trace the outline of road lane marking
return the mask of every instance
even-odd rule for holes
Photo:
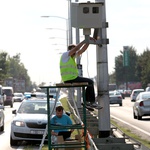
[[[149,136],[150,136],[150,133],[145,131],[144,130],[133,125],[129,123],[118,118],[112,115],[110,116],[112,117],[130,126],[140,131]]]

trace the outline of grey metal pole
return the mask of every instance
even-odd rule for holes
[[[72,39],[72,31],[71,18],[72,20],[71,15],[71,0],[68,0],[68,29],[69,37],[68,35],[69,39],[69,45],[72,44],[73,40]],[[72,100],[72,96],[74,95],[74,90],[70,88],[70,91],[68,88],[68,99],[71,103]]]
[[[109,137],[110,135],[110,114],[109,97],[109,91],[108,87],[109,83],[108,70],[108,63],[107,48],[107,44],[102,44],[102,46],[96,46],[97,65],[97,79],[98,97],[98,102],[102,107],[103,105],[103,109],[102,109],[98,111],[99,123],[99,137],[101,138],[105,137]],[[105,5],[102,6],[102,23],[106,23],[105,2],[105,0],[96,0],[96,2],[101,2]],[[106,32],[106,28],[100,28],[100,32],[99,32],[101,39],[106,39],[107,37]]]
[[[80,108],[81,108],[81,89],[79,86],[77,89],[77,107]],[[80,62],[81,58],[79,55],[77,58],[77,67],[78,65],[79,76],[82,76],[82,68]],[[80,41],[80,37],[79,39],[80,35],[79,28],[76,28],[76,43],[79,43]],[[75,2],[78,2],[78,0],[75,0]]]
[[[72,44],[72,31],[71,18],[71,0],[68,0],[68,29],[69,37],[68,35],[69,39],[69,44]]]

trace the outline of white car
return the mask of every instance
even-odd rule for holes
[[[0,105],[0,131],[4,131],[4,117],[5,119],[4,115],[4,111],[2,110],[4,110],[4,106]]]
[[[134,102],[135,101],[137,96],[140,92],[144,92],[144,89],[134,89],[131,94],[130,97],[131,101]]]
[[[136,119],[141,120],[143,116],[150,116],[150,92],[142,92],[139,94],[138,95],[135,102],[133,106],[133,115],[134,119]]]
[[[13,96],[14,102],[18,101],[16,102],[22,102],[24,98],[24,97],[23,93],[14,93],[14,98]]]
[[[15,117],[14,117],[12,122],[11,123],[10,143],[11,146],[13,146],[17,145],[19,141],[42,141],[43,135],[46,128],[47,122],[47,99],[39,98],[33,97],[35,98],[30,98],[23,100],[18,110],[13,110],[13,112],[11,113],[15,114]],[[52,99],[50,101],[50,106],[51,114],[54,107],[55,101],[56,100]],[[56,106],[62,105],[63,104],[59,101],[57,101]],[[53,113],[54,115],[55,113],[55,108]],[[47,141],[47,136],[46,139]]]

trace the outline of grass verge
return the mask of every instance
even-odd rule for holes
[[[115,121],[112,119],[111,120],[111,124],[118,128],[120,130],[124,133],[126,133],[124,134],[134,139],[139,142],[143,145],[147,147],[148,148],[150,148],[150,141],[145,139],[143,139],[138,135],[132,132],[133,131],[128,128],[120,125]]]

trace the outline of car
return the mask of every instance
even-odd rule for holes
[[[13,96],[14,96],[13,87],[2,87],[3,92],[6,96],[6,100],[4,102],[4,106],[10,105],[11,109],[13,106],[14,101]]]
[[[110,104],[119,104],[119,106],[122,106],[122,97],[121,93],[115,90],[116,91],[109,91],[109,96]]]
[[[2,87],[2,85],[0,85],[0,105],[3,105],[4,107],[4,103],[6,100],[6,96],[3,92]]]
[[[33,95],[31,96],[35,95],[35,97],[42,98],[47,98],[47,94],[43,92],[36,92],[31,94]]]
[[[150,91],[150,87],[146,87],[145,91],[148,91],[146,92]]]
[[[133,115],[134,119],[136,119],[141,120],[143,116],[150,116],[150,92],[141,92],[141,94],[140,92],[136,98],[136,101],[134,102],[133,109]]]
[[[11,123],[10,143],[11,146],[13,146],[17,145],[19,141],[42,141],[43,135],[46,128],[47,122],[47,99],[45,98],[40,98],[33,97],[25,99],[21,102],[19,109],[18,107],[18,110],[13,110],[12,113],[15,114],[15,115],[12,122]],[[56,109],[52,109],[58,106],[63,104],[59,101],[58,100],[55,106],[55,99],[52,99],[51,97],[49,105],[50,104],[51,115],[52,117],[55,113],[55,110]],[[47,141],[47,138],[46,139]]]
[[[4,117],[5,119],[4,112],[4,106],[2,105],[0,105],[0,131],[4,131]]]
[[[131,94],[130,96],[131,102],[134,102],[135,101],[137,96],[140,92],[144,92],[144,89],[134,89]]]
[[[117,89],[116,91],[120,92],[120,95],[121,93],[123,100],[125,98],[124,94],[124,90],[122,89]]]
[[[14,98],[14,102],[22,102],[24,98],[24,97],[23,93],[14,93],[14,97],[12,98]]]
[[[24,92],[24,97],[26,98],[31,97],[31,94],[33,93],[29,92]]]
[[[124,94],[123,92],[124,97],[130,97],[130,96],[132,92],[132,90],[124,90]]]

